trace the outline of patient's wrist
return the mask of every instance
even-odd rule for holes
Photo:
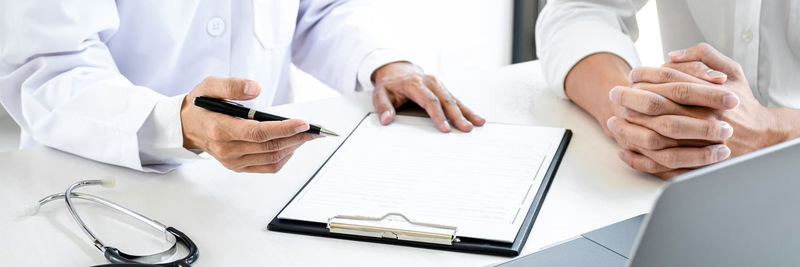
[[[599,53],[590,55],[578,62],[570,71],[565,79],[565,93],[570,99],[593,116],[608,134],[611,134],[606,128],[606,122],[614,113],[613,107],[608,96],[610,90],[616,86],[630,86],[631,82],[629,78],[629,74],[631,69],[627,62],[618,56],[608,53]]]

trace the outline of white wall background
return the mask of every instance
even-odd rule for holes
[[[378,20],[389,29],[376,33],[415,63],[421,66],[427,72],[435,75],[464,70],[480,68],[493,68],[509,64],[511,57],[512,19],[513,0],[374,0]],[[293,73],[293,102],[301,102],[334,96],[338,94],[304,73],[296,69]]]

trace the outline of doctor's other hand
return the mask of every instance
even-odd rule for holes
[[[304,121],[293,119],[284,121],[264,122],[242,119],[206,110],[196,106],[192,102],[196,96],[206,96],[224,99],[237,100],[247,100],[255,98],[260,92],[260,87],[257,82],[243,79],[208,77],[195,87],[184,99],[180,112],[184,141],[183,146],[187,149],[201,149],[214,157],[227,168],[237,172],[275,173],[280,170],[293,154],[297,147],[317,137],[304,132],[309,129],[310,125]]]
[[[423,107],[441,132],[451,132],[451,124],[461,132],[470,132],[474,126],[482,126],[486,120],[474,113],[449,92],[442,82],[438,81],[434,76],[425,74],[418,66],[408,62],[395,62],[380,67],[372,74],[372,79],[375,83],[375,89],[373,93],[373,104],[382,124],[387,126],[395,117],[395,109],[410,100]]]
[[[671,61],[661,68],[640,67],[631,71],[632,88],[618,87],[610,92],[611,101],[617,105],[615,116],[608,120],[608,126],[618,139],[625,139],[631,144],[620,152],[620,158],[633,168],[667,178],[691,169],[711,164],[789,139],[793,131],[786,125],[797,124],[790,119],[792,110],[763,107],[754,97],[740,65],[707,44],[700,44],[691,48],[670,53]]]

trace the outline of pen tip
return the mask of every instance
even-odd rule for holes
[[[338,137],[339,135],[334,132],[331,131],[323,128],[321,129],[320,130],[320,134],[322,135]]]

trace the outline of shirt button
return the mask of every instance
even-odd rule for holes
[[[215,37],[219,36],[223,34],[225,29],[225,23],[221,18],[217,17],[213,17],[208,21],[207,26],[207,30],[208,34],[214,37]]]
[[[753,33],[751,30],[747,29],[743,31],[742,31],[741,35],[741,39],[746,43],[748,43],[752,41],[753,37]]]

